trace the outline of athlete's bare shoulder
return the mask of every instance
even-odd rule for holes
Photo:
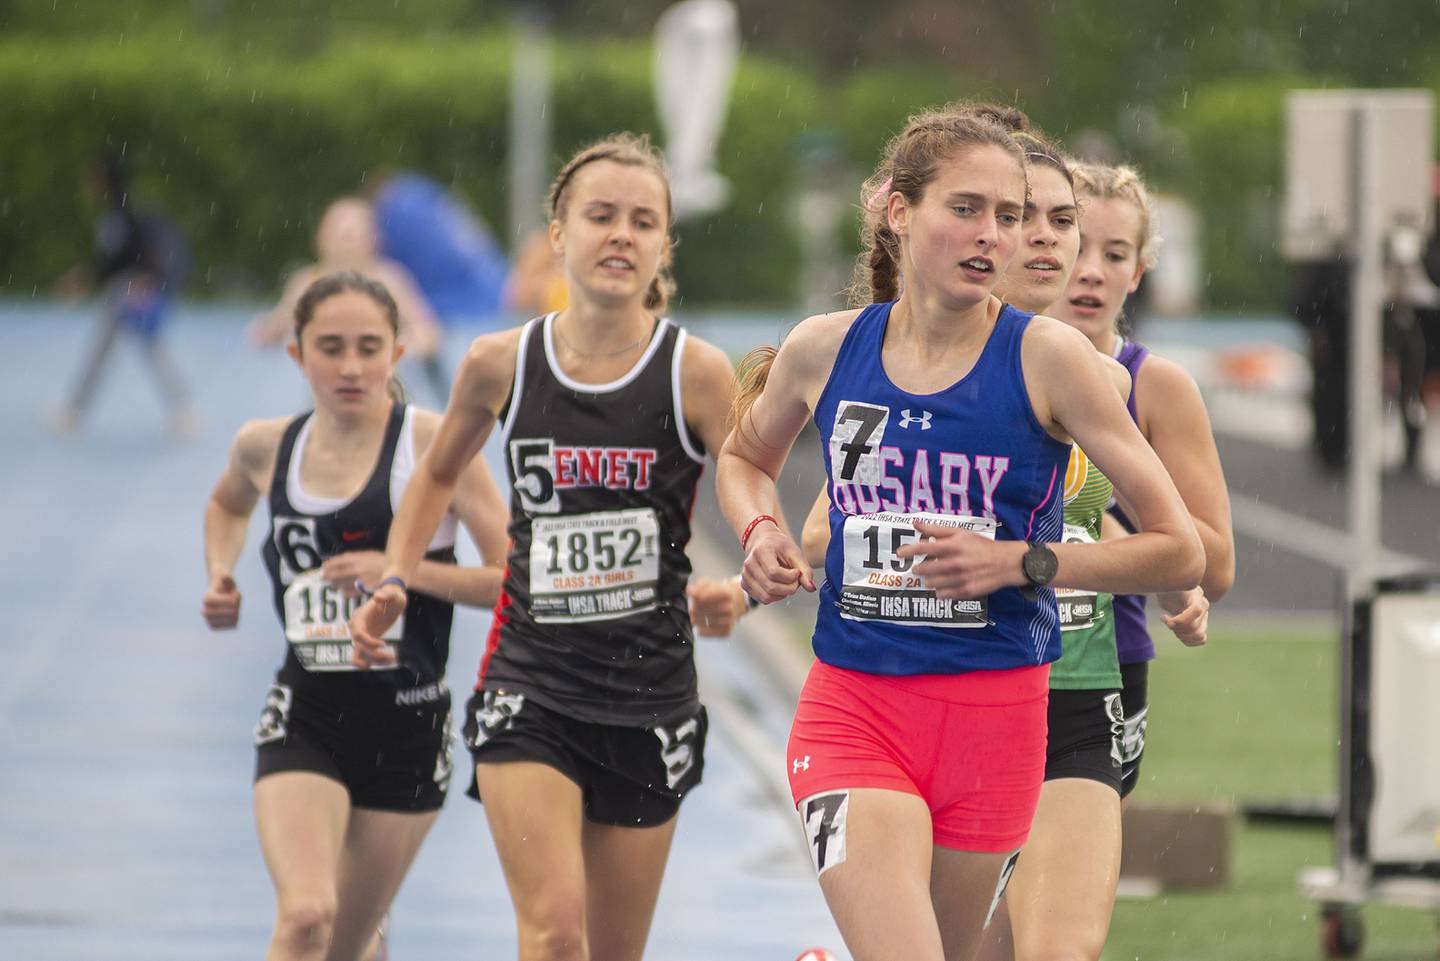
[[[682,385],[687,394],[693,391],[711,391],[718,390],[728,397],[733,391],[734,368],[728,355],[717,346],[693,334],[687,334],[681,361]]]
[[[1163,397],[1170,396],[1172,392],[1198,393],[1199,389],[1195,380],[1188,370],[1175,361],[1157,354],[1149,353],[1140,367],[1136,377],[1137,387],[1142,384],[1147,388],[1159,393]],[[1143,395],[1137,394],[1137,400]]]
[[[1173,360],[1151,353],[1146,358],[1136,374],[1134,388],[1137,413],[1142,432],[1150,436],[1153,422],[1158,419],[1163,423],[1202,425],[1208,430],[1208,417],[1200,388],[1190,372]]]
[[[803,320],[790,331],[781,344],[780,355],[799,369],[809,371],[823,370],[828,375],[846,335],[863,308],[854,308],[810,316]]]
[[[492,414],[496,414],[508,395],[514,380],[516,363],[525,327],[521,326],[483,335],[472,342],[458,371],[451,404],[458,400],[487,410]]]
[[[1022,349],[1028,351],[1037,346],[1042,351],[1058,351],[1065,352],[1082,349],[1098,356],[1093,345],[1079,330],[1055,318],[1041,314],[1037,314],[1032,317],[1025,330],[1022,342]]]
[[[1106,371],[1122,400],[1128,400],[1132,389],[1132,381],[1128,369],[1115,358],[1100,354],[1101,361]]]
[[[788,345],[791,341],[810,347],[819,346],[827,342],[833,342],[837,348],[840,342],[864,308],[850,308],[842,310],[813,315],[804,319],[792,329],[786,337],[784,343]]]
[[[236,434],[231,449],[231,465],[242,473],[259,489],[263,490],[274,468],[281,439],[286,428],[294,418],[288,417],[250,420],[243,424]]]
[[[1067,431],[1055,424],[1057,410],[1063,401],[1083,396],[1086,404],[1104,399],[1104,394],[1116,390],[1118,386],[1102,365],[1102,356],[1083,333],[1057,319],[1036,314],[1025,328],[1021,343],[1021,362],[1026,392],[1037,420],[1057,439],[1068,443]]]

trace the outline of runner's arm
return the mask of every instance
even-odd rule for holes
[[[478,454],[497,419],[511,385],[520,331],[509,331],[477,338],[461,365],[452,394],[451,401],[426,452],[421,456],[390,527],[386,551],[386,566],[374,595],[353,615],[349,626],[354,649],[351,662],[360,667],[385,666],[395,662],[395,653],[380,637],[405,607],[405,591],[395,581],[409,585],[444,512],[453,501],[466,468]]]
[[[260,496],[259,478],[264,476],[266,463],[273,460],[278,438],[277,422],[252,422],[243,426],[234,439],[227,464],[206,505],[204,513],[204,555],[207,573],[207,589],[202,602],[202,615],[212,629],[229,629],[237,624],[241,597],[233,577],[233,570],[243,548],[251,515]]]
[[[1203,570],[1203,549],[1182,500],[1161,463],[1129,416],[1092,347],[1087,354],[1081,348],[1089,344],[1081,333],[1058,322],[1045,318],[1026,332],[1022,352],[1027,385],[1039,385],[1049,417],[1078,443],[1134,510],[1141,532],[1130,538],[1090,545],[1052,544],[1059,563],[1054,586],[1079,587],[1116,593],[1150,593],[1186,590],[1196,585]]]
[[[775,356],[763,389],[735,424],[717,460],[717,492],[721,508],[737,536],[744,539],[748,528],[747,556],[742,574],[744,590],[763,604],[781,600],[801,587],[814,591],[813,575],[798,546],[780,524],[781,512],[776,483],[790,450],[809,416],[838,351],[839,344],[855,312],[810,318],[795,328]],[[775,522],[756,519],[766,516],[777,518]]]
[[[830,502],[827,484],[823,484],[804,524],[801,544],[807,561],[816,569],[823,569],[830,536],[829,513]]]
[[[1172,479],[1196,527],[1204,547],[1206,563],[1201,585],[1211,603],[1220,600],[1233,585],[1235,576],[1234,539],[1227,485],[1203,398],[1193,378],[1175,362],[1151,355],[1141,367],[1138,379],[1143,385],[1137,392],[1141,423],[1148,440]]]

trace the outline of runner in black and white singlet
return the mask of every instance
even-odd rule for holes
[[[390,671],[360,672],[352,663],[347,620],[359,605],[360,585],[378,583],[393,512],[422,452],[433,438],[439,418],[392,399],[388,387],[401,349],[395,344],[396,308],[384,287],[353,272],[318,279],[298,300],[293,353],[315,395],[315,410],[294,418],[250,422],[241,429],[206,512],[206,555],[211,577],[203,612],[212,629],[232,628],[238,621],[240,596],[232,574],[257,499],[267,494],[271,517],[261,550],[286,641],[285,661],[267,695],[256,729],[255,807],[262,848],[277,890],[277,914],[269,958],[371,959],[378,925],[444,799],[452,767],[450,697],[444,676],[454,601],[489,607],[498,595],[506,513],[483,459],[472,461],[415,579],[416,590],[384,642],[397,658]],[[492,566],[459,569],[454,554],[458,514]]]
[[[734,382],[729,360],[716,348],[686,336],[665,318],[671,215],[668,183],[659,156],[645,140],[621,134],[584,149],[562,169],[550,192],[549,241],[565,267],[567,308],[515,330],[478,338],[462,366],[437,440],[401,505],[388,551],[387,576],[406,580],[437,522],[456,472],[499,422],[512,488],[511,546],[506,580],[464,729],[475,763],[475,789],[482,800],[516,909],[521,958],[546,956],[545,945],[565,944],[596,961],[638,961],[643,952],[681,800],[702,778],[707,720],[696,693],[691,622],[710,634],[726,631],[747,604],[735,581],[688,580],[689,515],[704,457],[722,445]],[[394,659],[380,638],[405,599],[401,587],[386,586],[351,620],[357,661],[383,667]]]

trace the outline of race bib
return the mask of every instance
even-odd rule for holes
[[[657,514],[651,507],[534,519],[530,555],[531,615],[539,623],[573,623],[613,619],[657,608],[660,540]]]
[[[989,626],[988,599],[941,599],[925,586],[923,579],[912,571],[923,557],[898,557],[899,548],[921,540],[912,523],[918,519],[972,531],[993,540],[997,526],[995,520],[968,516],[918,512],[909,514],[885,513],[846,516],[843,528],[843,581],[840,591],[840,610],[843,617],[858,620],[881,620],[912,625],[951,628],[972,628]]]
[[[1068,588],[1056,588],[1055,593],[1059,616],[1060,627],[1063,632],[1088,628],[1099,620],[1097,592],[1080,589]],[[1063,543],[1095,543],[1094,539],[1084,527],[1078,525],[1064,524]]]
[[[357,671],[350,661],[352,647],[347,622],[364,601],[359,597],[348,597],[324,580],[318,568],[297,575],[286,589],[284,595],[285,632],[299,662],[309,672]],[[382,637],[396,655],[396,663],[371,670],[393,669],[399,665],[399,646],[404,628],[404,611]]]

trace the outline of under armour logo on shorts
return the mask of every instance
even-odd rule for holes
[[[919,416],[912,416],[910,409],[903,409],[901,412],[901,419],[899,425],[902,428],[908,428],[912,424],[919,424],[921,430],[927,430],[932,428],[931,424],[932,412],[928,411],[921,411]]]
[[[803,759],[794,759],[792,762],[792,774],[798,773],[802,770],[808,771],[810,767],[810,756],[806,755]]]

